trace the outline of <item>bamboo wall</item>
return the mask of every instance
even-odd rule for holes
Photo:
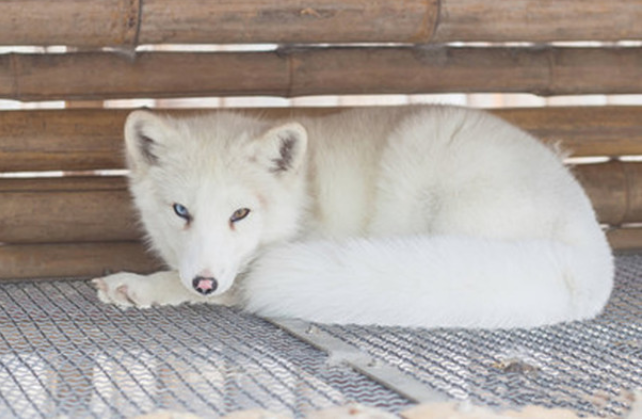
[[[271,1],[67,0],[46,3],[9,0],[0,3],[0,45],[67,45],[71,47],[65,54],[0,54],[0,99],[101,101],[112,98],[156,98],[265,95],[287,97],[335,94],[412,93],[533,93],[541,96],[579,94],[641,94],[641,47],[630,43],[571,45],[551,41],[606,41],[641,40],[641,3],[637,0],[498,1],[476,0],[336,0],[320,2]],[[147,272],[160,266],[144,250],[123,176],[97,176],[96,170],[122,169],[122,126],[128,110],[100,109],[0,111],[0,279],[89,276],[122,270]],[[602,223],[609,225],[608,236],[615,249],[641,249],[641,163],[619,157],[641,155],[641,106],[576,106],[572,107],[500,109],[491,111],[548,142],[559,143],[575,157],[604,156],[604,161],[576,165],[573,170],[586,189]],[[135,52],[136,45],[170,43],[256,43],[260,42],[284,44],[274,51],[219,52]],[[292,113],[320,114],[337,111],[331,108],[246,110],[276,117]],[[1,177],[2,173],[54,171],[73,173],[72,177]]]

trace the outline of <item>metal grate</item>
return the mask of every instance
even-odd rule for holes
[[[352,401],[397,412],[412,402],[349,367],[306,343],[267,321],[231,309],[202,305],[124,311],[98,303],[93,289],[83,281],[7,283],[0,285],[0,417],[129,417],[161,408],[192,412],[210,418],[240,409],[260,407],[301,417],[309,411]],[[420,330],[395,328],[314,326],[315,333],[336,339],[432,392],[491,406],[538,405],[568,407],[585,414],[618,415],[628,407],[620,391],[641,386],[641,255],[619,257],[616,288],[606,312],[596,320],[525,331]]]
[[[579,413],[604,416],[620,416],[628,410],[630,402],[624,393],[629,390],[641,387],[641,255],[619,256],[615,288],[605,312],[595,320],[529,330],[493,331],[475,330],[416,330],[388,328],[338,327],[318,326],[322,332],[359,348],[374,358],[397,367],[408,376],[455,399],[469,399],[472,403],[507,408],[532,404],[573,409]]]
[[[94,290],[84,282],[4,283],[0,288],[0,417],[129,417],[163,408],[191,412],[210,417],[245,408],[260,407],[301,416],[306,412],[351,401],[397,410],[409,404],[407,400],[343,365],[326,364],[327,356],[266,321],[232,310],[208,305],[157,308],[124,311],[97,303]]]

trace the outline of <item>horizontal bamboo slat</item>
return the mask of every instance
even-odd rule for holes
[[[617,252],[630,251],[628,252],[637,251],[640,255],[642,244],[642,231],[641,227],[623,227],[621,228],[614,228],[607,230],[606,235],[612,249]]]
[[[63,170],[74,171],[123,168],[122,147],[122,134],[125,118],[130,111],[126,110],[52,110],[16,111],[0,112],[0,172]],[[575,156],[598,156],[641,155],[641,106],[607,106],[603,107],[567,107],[504,109],[492,110],[493,113],[531,132],[537,137],[547,142],[561,142],[562,147]],[[267,117],[286,117],[294,115],[320,115],[336,112],[338,108],[300,108],[296,110],[283,109],[245,110],[252,114],[260,113]],[[175,114],[189,114],[195,111],[168,111]]]
[[[577,0],[553,1],[531,0],[495,1],[473,0],[446,0],[440,2],[440,15],[432,41],[437,42],[466,41],[489,41],[498,42],[516,40],[539,42],[546,42],[558,40],[576,40],[641,39],[641,3],[634,0],[621,0],[614,2],[599,0]]]
[[[80,243],[58,244],[8,245],[0,246],[0,279],[68,278],[73,277],[96,277],[111,273],[126,271],[140,273],[149,273],[162,269],[162,264],[147,253],[143,245],[137,242],[110,242],[106,243]]]
[[[146,252],[142,244],[135,242],[111,242],[107,243],[36,244],[10,245],[0,246],[0,280],[15,279],[89,277],[96,277],[115,272],[126,271],[140,273],[150,273],[162,269],[162,263],[156,260]],[[629,251],[641,248],[641,227],[635,228],[618,228],[610,229],[607,233],[608,240],[615,251]]]
[[[581,107],[508,108],[493,110],[491,112],[529,132],[536,137],[548,143],[555,143],[560,141],[560,145],[564,151],[575,157],[604,156],[616,157],[627,155],[632,156],[641,155],[643,148],[641,142],[641,116],[642,108],[637,106],[589,106]]]
[[[225,1],[169,0],[58,0],[54,2],[6,0],[0,3],[0,45],[74,45],[86,47],[115,46],[134,46],[140,44],[171,43],[294,43],[409,42],[414,43],[468,41],[513,41],[546,42],[556,40],[600,40],[641,39],[641,3],[637,0],[577,0],[555,1],[527,0],[498,1],[478,0],[333,0],[315,1],[229,0]]]
[[[487,47],[370,47],[366,48],[307,48],[259,52],[243,52],[179,53],[161,52],[139,53],[133,57],[111,52],[88,52],[61,54],[0,54],[0,97],[19,100],[91,100],[113,98],[188,97],[262,95],[289,97],[308,95],[357,94],[475,92],[519,92],[549,95],[641,93],[641,47],[617,48],[550,48],[532,47],[510,48]]]
[[[138,28],[140,5],[138,0],[103,0],[99,1],[83,0],[60,0],[43,2],[30,0],[5,0],[0,3],[0,45],[73,45],[89,47],[135,45]]]
[[[0,172],[64,170],[69,171],[123,168],[124,164],[123,153],[123,129],[126,116],[131,111],[117,110],[75,110],[52,110],[8,111],[0,112]]]
[[[56,243],[139,240],[141,235],[136,227],[136,214],[131,205],[124,178],[90,178],[22,179],[0,179],[0,235],[0,243]],[[611,163],[579,165],[573,170],[584,185],[602,223],[613,225],[641,222],[641,163],[609,162]]]
[[[131,205],[130,200],[123,178],[90,178],[16,179],[0,179],[0,200],[3,204],[0,208],[0,243],[48,243],[138,240],[141,236],[136,227],[136,214]]]
[[[127,182],[125,178],[121,176],[66,176],[64,177],[36,177],[14,178],[0,178],[0,193],[63,193],[76,192],[80,193],[91,192],[107,192],[122,191],[127,188]]]
[[[584,187],[596,210],[599,219],[603,224],[618,225],[632,223],[641,223],[642,207],[642,182],[641,163],[613,161],[607,163],[579,165],[574,168],[574,173]]]

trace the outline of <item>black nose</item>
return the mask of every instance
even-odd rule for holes
[[[194,289],[201,294],[207,295],[215,291],[218,285],[216,279],[209,277],[196,276],[193,280],[192,283]]]

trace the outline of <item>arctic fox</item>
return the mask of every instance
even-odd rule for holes
[[[145,276],[125,272],[94,280],[100,300],[124,306],[139,306],[207,302],[238,306],[260,315],[328,323],[396,325],[418,327],[531,327],[593,317],[601,311],[611,292],[613,277],[612,254],[587,196],[553,150],[521,130],[487,113],[459,107],[416,107],[354,109],[318,117],[297,117],[276,121],[226,111],[178,119],[137,110],[128,117],[125,128],[126,153],[130,174],[130,188],[151,246],[172,270]]]

